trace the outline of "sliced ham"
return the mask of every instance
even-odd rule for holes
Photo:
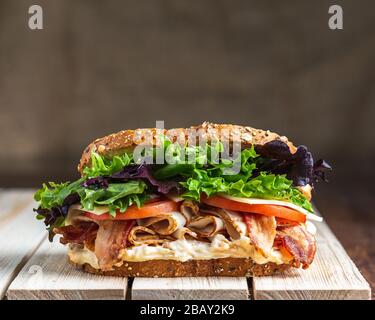
[[[280,243],[294,258],[294,266],[298,268],[302,265],[302,268],[305,269],[309,267],[313,260],[316,252],[316,244],[315,237],[306,230],[305,226],[301,225],[297,225],[295,226],[279,226],[277,232],[276,241]]]
[[[95,242],[95,254],[98,260],[98,264],[103,271],[111,270],[113,265],[117,260],[121,249],[125,248],[127,245],[128,234],[135,224],[135,220],[106,220],[104,221],[100,221],[96,239]]]
[[[275,217],[256,214],[248,213],[244,215],[244,219],[246,223],[248,232],[248,236],[256,248],[266,257],[272,249],[276,235],[276,226],[277,226]]]

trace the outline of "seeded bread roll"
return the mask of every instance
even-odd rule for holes
[[[278,265],[274,263],[256,264],[251,258],[219,258],[221,259],[201,260],[191,260],[183,262],[172,260],[153,260],[138,262],[125,262],[121,267],[116,267],[111,271],[104,271],[93,268],[90,264],[78,265],[76,267],[83,268],[86,272],[109,276],[136,277],[201,277],[214,276],[239,277],[262,276],[271,275],[282,272],[291,267],[289,264],[284,264]]]
[[[81,174],[85,167],[90,165],[91,152],[95,152],[103,156],[109,157],[123,153],[128,150],[131,150],[138,145],[145,142],[145,139],[151,142],[151,145],[157,145],[157,138],[160,134],[164,134],[173,141],[182,141],[178,139],[186,139],[188,142],[189,133],[195,130],[198,135],[209,142],[225,138],[230,141],[240,142],[243,148],[253,146],[261,146],[273,140],[280,140],[287,143],[292,153],[296,152],[296,147],[285,137],[272,132],[245,126],[226,124],[216,124],[205,122],[201,125],[197,126],[193,126],[189,128],[178,128],[161,131],[155,128],[130,130],[124,130],[95,140],[85,148],[78,166],[78,170]]]

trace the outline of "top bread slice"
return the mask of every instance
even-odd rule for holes
[[[91,157],[91,153],[94,152],[106,157],[110,157],[124,153],[126,151],[131,150],[138,145],[143,144],[147,141],[147,144],[156,145],[159,141],[157,137],[163,134],[173,141],[182,141],[180,139],[187,141],[189,135],[194,130],[200,138],[204,139],[208,142],[226,139],[232,142],[240,142],[243,149],[253,146],[261,146],[271,141],[276,140],[282,141],[288,145],[292,153],[296,152],[296,147],[285,136],[281,136],[268,130],[257,129],[247,126],[243,126],[228,124],[216,124],[205,122],[203,124],[186,128],[164,129],[150,128],[131,130],[125,130],[97,139],[87,146],[83,153],[78,166],[78,170],[81,174],[85,167],[90,165]]]

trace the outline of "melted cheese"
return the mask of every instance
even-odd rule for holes
[[[291,257],[283,256],[279,250],[273,250],[265,257],[255,249],[251,243],[249,238],[244,236],[237,240],[233,241],[226,239],[223,235],[219,234],[214,237],[210,243],[194,240],[188,240],[182,239],[164,243],[162,246],[157,246],[141,245],[127,248],[122,250],[119,256],[120,262],[115,266],[120,266],[124,261],[137,262],[160,259],[161,260],[175,260],[184,262],[190,260],[206,260],[231,257],[234,258],[250,258],[260,265],[269,262],[273,262],[277,264],[289,263]],[[69,256],[72,262],[79,264],[86,263],[97,269],[99,268],[95,253],[85,248],[81,248],[72,244],[69,248]]]
[[[76,264],[81,265],[85,264],[86,263],[93,267],[93,268],[100,269],[99,267],[97,258],[94,252],[84,247],[81,247],[77,245],[72,244],[68,244],[68,255],[71,261]]]

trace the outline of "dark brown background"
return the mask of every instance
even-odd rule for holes
[[[375,247],[372,242],[375,237],[373,201],[375,172],[373,164],[375,160],[375,2],[371,0],[351,1],[251,1],[247,0],[235,1],[86,1],[82,0],[28,1],[0,0],[0,7],[0,187],[34,187],[46,180],[72,179],[76,177],[75,167],[82,149],[93,139],[124,128],[155,127],[155,120],[165,120],[167,127],[186,126],[204,121],[244,124],[276,131],[288,136],[298,144],[307,144],[315,155],[329,160],[335,168],[330,184],[318,187],[317,202],[334,230],[368,279],[375,282]],[[32,4],[41,4],[44,10],[44,31],[32,31],[27,27],[28,7]],[[344,11],[344,31],[333,31],[328,28],[328,8],[330,4],[342,4]]]

